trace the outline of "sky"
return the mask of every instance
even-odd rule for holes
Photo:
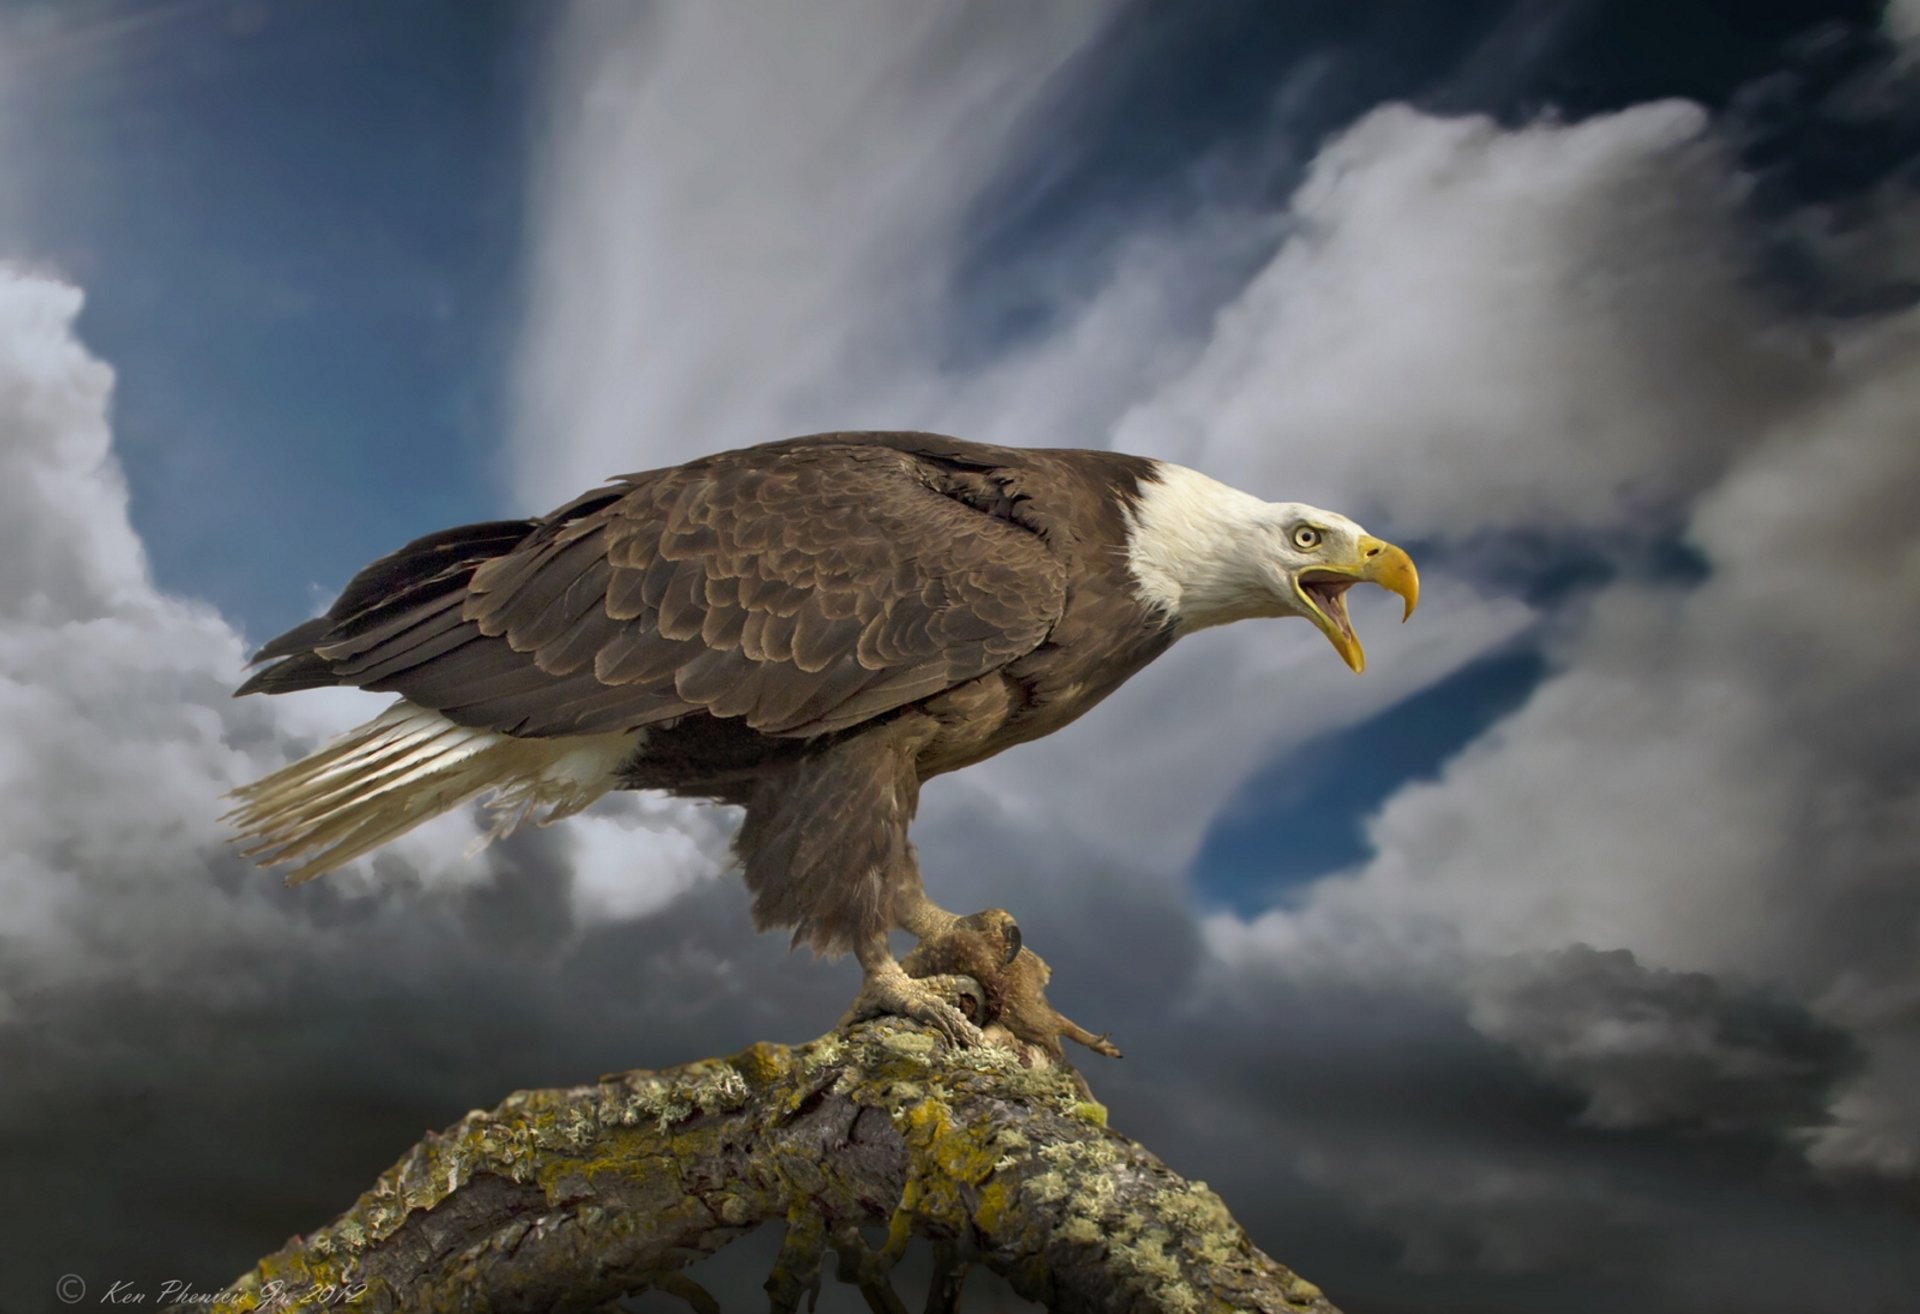
[[[321,608],[360,564],[432,528],[548,509],[608,475],[813,429],[917,426],[1013,445],[1111,447],[1183,462],[1269,498],[1336,507],[1416,554],[1424,598],[1404,628],[1386,598],[1354,599],[1370,669],[1356,680],[1307,626],[1254,621],[1192,636],[1070,729],[928,786],[916,835],[931,894],[949,907],[1008,906],[1054,969],[1053,1000],[1128,1053],[1087,1073],[1116,1126],[1219,1192],[1261,1245],[1355,1311],[1672,1311],[1903,1310],[1920,1278],[1920,705],[1909,684],[1920,617],[1920,5],[1611,3],[819,3],[809,6],[84,0],[0,6],[0,928],[0,1312],[56,1309],[55,1280],[220,1283],[342,1208],[421,1133],[512,1091],[818,1035],[840,1014],[858,975],[752,934],[721,810],[632,796],[468,857],[474,821],[449,816],[328,880],[289,890],[227,849],[219,797],[381,708],[352,690],[230,701],[249,648]],[[771,1260],[763,1238],[706,1261],[710,1285],[747,1304]],[[971,1308],[1015,1307],[983,1281]]]

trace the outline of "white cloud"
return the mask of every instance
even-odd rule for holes
[[[0,556],[9,566],[0,580],[0,713],[10,730],[0,757],[0,827],[9,837],[3,877],[8,932],[24,936],[48,930],[59,907],[80,895],[71,870],[77,861],[110,871],[138,845],[151,844],[176,863],[213,837],[212,813],[196,824],[187,801],[197,782],[232,778],[242,756],[227,742],[220,717],[211,710],[221,670],[239,670],[238,639],[215,616],[156,594],[148,582],[145,557],[126,519],[126,486],[110,453],[106,409],[113,375],[78,346],[71,329],[81,298],[72,288],[0,269],[0,413],[6,417],[7,444],[0,448]]]
[[[1251,349],[1237,320],[1223,321],[1208,348],[1205,307],[1194,296],[1277,240],[1286,216],[1233,204],[1127,239],[1106,282],[1066,267],[1047,290],[1059,318],[1047,334],[961,377],[942,367],[931,335],[960,217],[1053,75],[1098,26],[1099,8],[989,6],[940,17],[930,10],[847,3],[745,22],[723,8],[669,9],[654,19],[613,22],[598,8],[576,14],[555,67],[562,106],[543,177],[534,306],[522,358],[523,408],[513,456],[517,493],[544,508],[609,472],[675,462],[709,450],[824,428],[922,427],[1024,445],[1111,446],[1121,417],[1189,369],[1196,354]],[[1533,618],[1524,606],[1435,573],[1420,617],[1401,632],[1372,598],[1356,605],[1370,649],[1370,674],[1356,682],[1308,626],[1244,626],[1186,641],[1080,724],[928,791],[929,815],[985,792],[1006,819],[1102,854],[1181,875],[1214,812],[1258,763],[1312,736],[1364,718],[1511,639]],[[1272,444],[1272,432],[1233,432],[1198,458],[1275,498],[1305,499],[1323,483],[1319,453],[1289,469],[1241,459]],[[1259,402],[1190,378],[1179,394],[1190,413]],[[1151,454],[1182,455],[1141,422],[1120,443]],[[926,849],[930,872],[966,858]],[[753,80],[714,71],[752,67]]]
[[[1904,500],[1920,480],[1920,454],[1910,440],[1920,417],[1920,318],[1911,315],[1842,334],[1831,367],[1731,456],[1726,472],[1697,496],[1687,530],[1713,572],[1699,587],[1626,580],[1605,590],[1563,643],[1558,673],[1527,704],[1453,761],[1438,782],[1409,786],[1389,801],[1369,828],[1374,857],[1355,872],[1317,887],[1302,908],[1273,912],[1249,926],[1216,922],[1216,944],[1234,956],[1271,957],[1301,972],[1360,962],[1390,972],[1578,943],[1631,950],[1651,966],[1709,972],[1766,984],[1826,1010],[1869,1046],[1872,1066],[1833,1108],[1838,1121],[1816,1149],[1824,1162],[1908,1171],[1920,1151],[1910,1018],[1920,901],[1911,884],[1911,856],[1920,846],[1913,744],[1920,743],[1920,711],[1909,694],[1911,634],[1920,631],[1920,537]]]
[[[1300,499],[1381,514],[1401,533],[1460,538],[1500,529],[1627,530],[1709,482],[1756,425],[1803,387],[1812,364],[1805,346],[1749,288],[1747,252],[1735,214],[1743,192],[1695,106],[1673,101],[1567,126],[1545,123],[1509,132],[1482,118],[1436,119],[1399,106],[1378,109],[1325,148],[1293,201],[1298,233],[1220,318],[1212,345],[1183,381],[1138,409],[1120,429],[1120,446],[1164,449],[1253,487],[1286,486]]]
[[[657,794],[624,794],[565,822],[575,911],[587,919],[624,919],[655,913],[685,891],[731,867],[728,844],[736,819],[733,809],[714,807],[692,809]]]
[[[513,473],[516,491],[540,511],[607,475],[818,428],[886,427],[896,422],[860,404],[847,379],[883,380],[944,274],[936,260],[1012,129],[1059,66],[1110,12],[1100,4],[904,6],[873,0],[834,0],[801,8],[575,6],[558,41],[548,149],[538,188],[538,239]]]
[[[230,699],[243,673],[245,642],[213,609],[157,590],[128,518],[126,482],[110,447],[111,370],[88,353],[73,332],[82,294],[56,281],[0,268],[0,538],[0,720],[8,729],[0,754],[0,908],[12,985],[94,975],[148,978],[229,939],[284,928],[300,901],[264,871],[232,890],[217,884],[212,869],[229,860],[221,794],[371,713],[387,700],[351,691],[290,700]],[[460,860],[474,826],[454,816],[398,845],[397,860],[447,886],[485,880],[487,866]]]

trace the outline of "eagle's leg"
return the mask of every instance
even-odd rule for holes
[[[985,987],[972,976],[955,972],[910,976],[894,957],[883,933],[856,946],[855,953],[867,975],[860,995],[846,1017],[847,1022],[882,1013],[905,1015],[932,1025],[957,1044],[982,1044],[985,1039],[977,1024],[953,1006],[952,1000],[968,995],[974,1003],[972,1018],[984,1018],[988,1012]],[[937,942],[967,924],[969,920],[937,906],[924,892],[915,849],[909,841],[903,845],[887,874],[888,899],[894,924],[917,938],[924,945]],[[1008,960],[1020,950],[1017,926],[1003,914],[1006,927],[1010,928]]]
[[[915,846],[906,844],[905,861],[897,868],[892,889],[892,906],[895,924],[912,935],[923,944],[949,936],[963,925],[1002,938],[1005,944],[1005,960],[1009,964],[1020,950],[1022,941],[1018,925],[1010,914],[1000,909],[988,909],[965,917],[938,906],[926,895],[920,873]]]
[[[896,924],[923,942],[947,934],[961,921],[961,917],[939,906],[926,896],[918,874],[917,860],[910,867],[910,879],[902,880],[894,891],[894,913]]]
[[[923,945],[947,937],[963,926],[998,939],[1004,946],[1004,958],[1000,966],[1010,964],[1023,946],[1019,927],[1010,914],[1001,909],[989,909],[967,916],[957,915],[936,905],[926,896],[918,878],[916,866],[912,883],[895,891],[894,904],[897,925],[916,937]]]
[[[939,728],[931,717],[909,715],[845,739],[831,741],[782,770],[764,774],[745,801],[748,812],[734,842],[753,901],[756,927],[792,926],[794,942],[829,954],[852,951],[863,969],[865,981],[842,1025],[880,1014],[904,1015],[932,1026],[960,1045],[985,1044],[983,1033],[950,1000],[965,994],[985,1003],[977,984],[961,976],[910,978],[890,950],[887,935],[909,911],[918,925],[932,926],[947,917],[921,894],[917,861],[906,834],[920,795],[915,755]]]

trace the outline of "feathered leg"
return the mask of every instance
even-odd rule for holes
[[[846,1022],[889,1012],[931,1024],[959,1044],[983,1044],[982,1034],[950,1000],[957,995],[979,991],[963,978],[910,978],[892,954],[886,935],[907,914],[924,927],[950,918],[925,900],[907,831],[918,802],[917,752],[937,727],[928,717],[904,716],[881,728],[825,746],[759,782],[747,802],[747,816],[735,840],[759,929],[791,925],[794,942],[828,954],[852,951],[866,976]]]

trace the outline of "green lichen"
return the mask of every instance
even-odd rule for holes
[[[925,1033],[903,1031],[886,1033],[879,1042],[888,1050],[925,1061],[930,1059],[941,1043],[934,1037]]]
[[[1107,1125],[1108,1111],[1106,1106],[1095,1101],[1085,1100],[1073,1103],[1068,1110],[1069,1115],[1103,1128]]]
[[[915,1233],[933,1238],[964,1259],[984,1245],[1023,1292],[1044,1300],[1053,1280],[1044,1257],[1060,1245],[1099,1247],[1104,1267],[1158,1309],[1210,1309],[1189,1275],[1257,1257],[1219,1199],[1203,1185],[1174,1178],[1142,1195],[1138,1149],[1106,1129],[1106,1112],[1069,1070],[998,1048],[956,1050],[909,1022],[885,1019],[793,1048],[767,1044],[669,1071],[620,1073],[585,1088],[520,1093],[421,1142],[343,1217],[263,1262],[218,1310],[259,1311],[262,1282],[282,1282],[281,1293],[337,1286],[381,1262],[396,1231],[486,1175],[534,1188],[546,1205],[474,1238],[429,1290],[408,1290],[405,1307],[454,1310],[473,1307],[485,1267],[506,1254],[552,1253],[554,1264],[589,1263],[594,1245],[702,1236],[785,1217],[784,1290],[797,1293],[818,1273],[821,1250],[856,1245],[855,1266],[870,1277],[899,1256]],[[883,1111],[906,1147],[906,1183],[878,1256],[820,1220],[858,1218],[870,1207],[806,1138],[789,1139],[782,1129],[825,1095]],[[1325,1311],[1318,1289],[1289,1275],[1288,1300]],[[747,1144],[751,1160],[720,1173],[711,1168]],[[665,1251],[676,1266],[704,1252],[682,1248]],[[362,1310],[394,1308],[400,1303],[382,1298]]]

